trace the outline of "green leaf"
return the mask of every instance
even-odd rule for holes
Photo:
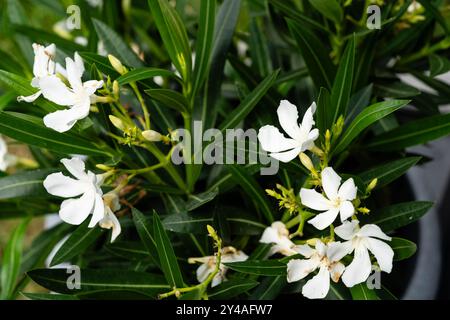
[[[153,218],[153,222],[154,232],[156,247],[160,261],[162,270],[164,274],[166,279],[171,287],[175,287],[180,288],[184,286],[184,282],[178,262],[169,238],[165,231],[158,214],[154,211]]]
[[[148,3],[152,13],[153,18],[159,31],[165,47],[170,57],[172,62],[180,73],[185,82],[189,81],[192,68],[192,60],[190,47],[186,29],[177,11],[171,6],[167,0],[149,0]]]
[[[417,249],[417,247],[415,243],[411,241],[404,239],[395,237],[394,236],[389,244],[390,245],[394,252],[394,259],[395,261],[399,261],[407,259],[414,255]]]
[[[449,71],[450,71],[450,60],[444,57],[437,55],[433,54],[429,56],[430,72],[430,77],[435,77],[439,75],[443,74]]]
[[[4,200],[5,199],[21,198],[26,197],[28,198],[33,197],[51,197],[44,188],[43,183],[44,179],[51,173],[55,172],[55,169],[47,169],[45,170],[39,170],[19,172],[19,173],[2,178],[0,178],[0,199]]]
[[[345,150],[356,137],[365,129],[370,125],[404,106],[410,102],[407,100],[390,100],[388,101],[380,102],[370,106],[363,110],[355,119],[349,126],[346,131],[342,134],[336,147],[334,148],[333,153],[337,154]]]
[[[403,175],[407,170],[415,165],[422,157],[408,157],[402,159],[396,160],[370,169],[359,174],[359,176],[366,185],[370,183],[373,179],[377,178],[378,180],[376,188],[382,187],[388,184]]]
[[[248,261],[228,263],[225,263],[226,266],[235,271],[248,274],[272,276],[286,275],[287,269],[286,264],[281,262],[277,260],[248,260]]]
[[[345,117],[348,105],[352,91],[355,65],[355,38],[354,36],[349,42],[344,53],[338,69],[331,93],[331,105],[332,109],[327,113],[334,115],[331,119],[331,124],[335,123],[339,116],[343,115]],[[329,2],[330,4],[334,2],[334,0]],[[323,0],[317,1],[322,2]]]
[[[110,151],[104,146],[99,146],[88,140],[74,135],[70,133],[58,133],[51,129],[46,127],[42,124],[38,124],[30,120],[30,117],[24,117],[20,114],[9,112],[0,112],[0,133],[13,138],[24,143],[51,150],[66,154],[96,155],[111,156]]]
[[[148,257],[148,253],[146,247],[141,242],[131,241],[114,241],[114,243],[109,244],[105,246],[106,251],[114,255],[130,260],[144,260]]]
[[[353,300],[380,300],[377,295],[375,290],[374,289],[370,289],[368,288],[366,283],[360,283],[350,288],[350,290]]]
[[[113,79],[119,77],[120,75],[111,65],[108,58],[94,53],[88,52],[79,52],[80,56],[83,58],[84,62],[90,65],[91,68],[94,65],[99,70]]]
[[[225,282],[218,286],[211,289],[211,290],[208,294],[208,299],[219,300],[227,300],[242,294],[255,287],[260,283],[253,280],[234,279]]]
[[[329,91],[325,88],[321,86],[317,100],[316,123],[320,133],[326,132],[327,129],[331,129],[332,126],[331,117],[328,112],[331,108],[331,104],[330,95]]]
[[[75,296],[67,294],[62,294],[42,293],[30,293],[22,292],[22,296],[23,295],[27,298],[33,300],[46,300],[59,301],[76,300],[80,300]]]
[[[212,0],[208,1],[201,1],[200,7],[199,24],[198,34],[196,48],[196,55],[194,71],[193,75],[192,94],[194,97],[203,84],[208,74],[210,66],[211,54],[213,43],[216,7],[217,0]]]
[[[369,143],[368,148],[375,150],[388,151],[397,150],[416,145],[425,143],[450,134],[450,114],[443,115],[436,115],[409,122],[397,128],[377,136]]]
[[[215,189],[207,191],[199,194],[193,195],[189,195],[189,199],[186,205],[187,211],[191,211],[211,201],[217,196],[219,192],[218,188]]]
[[[271,208],[263,191],[260,186],[254,178],[245,171],[241,166],[230,165],[226,167],[230,172],[237,183],[241,185],[244,190],[254,201],[256,205],[261,211],[268,223],[272,223],[274,220]]]
[[[88,218],[78,227],[76,229],[69,237],[59,249],[54,256],[49,266],[54,266],[61,263],[69,261],[74,257],[83,253],[96,240],[97,240],[104,231],[105,230],[97,226],[89,229],[88,225],[90,221],[90,218]]]
[[[389,232],[414,222],[420,218],[433,206],[433,202],[421,201],[417,201],[413,202],[406,202],[397,204],[383,208],[375,210],[367,216],[362,216],[361,220],[363,224],[370,223],[378,225],[384,232]]]
[[[0,299],[4,300],[13,298],[14,291],[19,274],[23,248],[23,241],[28,224],[30,220],[25,218],[13,232],[4,250],[2,260],[2,266],[0,276],[1,290],[0,295]]]
[[[334,21],[335,23],[339,24],[342,22],[343,16],[343,11],[339,3],[335,0],[309,0],[310,4],[323,15],[329,19]]]
[[[133,221],[135,225],[140,238],[147,250],[147,253],[151,260],[159,266],[159,261],[154,255],[157,251],[155,239],[153,235],[153,227],[150,223],[145,217],[144,214],[135,208],[132,208]]]
[[[288,19],[288,25],[293,36],[296,41],[305,62],[306,67],[308,68],[309,74],[317,88],[323,87],[329,90],[331,89],[332,85],[331,79],[333,79],[335,72],[335,67],[330,59],[328,50],[323,46],[323,42],[308,28],[303,25],[300,25]]]
[[[23,68],[15,59],[5,52],[1,50],[0,51],[0,69],[3,69],[8,71],[12,73],[21,74],[24,72]]]
[[[166,106],[166,107],[171,108],[178,111],[182,113],[186,113],[189,107],[189,103],[185,97],[181,94],[175,91],[168,89],[149,89],[144,92],[149,95],[153,99],[160,102]]]
[[[444,30],[448,37],[449,35],[450,37],[450,29],[448,23],[448,17],[444,17],[441,12],[438,4],[433,3],[433,1],[425,0],[419,0],[419,1],[424,7],[427,13],[431,13],[436,20]]]
[[[231,129],[236,127],[239,123],[242,120],[249,114],[274,83],[280,70],[278,70],[266,77],[240,104],[240,105],[229,114],[219,127],[219,128],[223,133],[227,129]]]
[[[120,85],[124,85],[133,82],[145,80],[151,78],[153,78],[157,76],[166,77],[176,77],[174,73],[170,71],[164,69],[154,68],[139,68],[130,71],[116,79]]]
[[[421,94],[420,90],[416,89],[416,88],[401,82],[397,80],[397,82],[383,84],[379,83],[375,85],[374,89],[377,96],[383,97],[398,98],[407,98],[416,96]]]
[[[349,102],[348,112],[345,121],[345,127],[349,124],[369,105],[370,99],[372,95],[373,85],[371,84],[365,87],[364,87],[354,94],[351,98]]]
[[[136,68],[142,67],[143,63],[118,34],[107,25],[101,21],[93,18],[93,23],[97,34],[99,38],[103,43],[107,52],[113,55],[121,61],[125,65],[130,66]]]
[[[251,300],[272,300],[276,298],[281,292],[287,283],[286,279],[286,275],[280,275],[273,277],[267,277],[262,280],[260,285],[256,288],[249,298]]]
[[[310,18],[299,10],[295,10],[290,3],[285,0],[269,0],[269,3],[273,5],[277,9],[287,17],[288,17],[295,21],[301,25],[304,25],[311,29],[312,28],[319,30],[319,31],[328,32],[327,28],[320,23]]]
[[[80,289],[69,289],[67,284],[70,276],[65,269],[39,269],[33,270],[27,273],[30,278],[40,285],[52,291],[64,294],[74,294],[80,297],[95,293],[102,295],[108,294],[113,291],[130,292],[134,292],[152,298],[156,298],[158,294],[171,289],[165,282],[164,278],[158,275],[127,270],[117,269],[103,269],[81,269],[80,282]]]

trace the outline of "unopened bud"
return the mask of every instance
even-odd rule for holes
[[[318,239],[316,238],[311,238],[313,239],[308,239],[306,242],[307,244],[311,246],[315,246]]]
[[[147,130],[142,132],[142,136],[147,140],[152,142],[156,142],[164,140],[163,139],[163,135],[156,131],[152,130]]]
[[[96,167],[97,168],[100,170],[104,171],[108,171],[112,170],[112,168],[103,164],[97,164]]]
[[[315,172],[315,169],[313,164],[311,160],[306,154],[302,152],[299,156],[300,158],[301,163],[311,172]]]
[[[378,180],[377,178],[376,178],[372,180],[367,187],[367,193],[369,193],[376,187]]]
[[[112,90],[113,88],[113,94],[116,99],[120,98],[119,97],[120,92],[120,88],[119,84],[117,80],[116,79],[113,83]]]
[[[109,118],[112,124],[118,129],[122,131],[125,131],[126,128],[122,120],[115,116],[111,115],[109,115]]]
[[[216,238],[217,236],[217,234],[215,230],[211,225],[207,225],[207,229],[208,233],[212,238]]]
[[[128,72],[128,71],[123,65],[120,61],[119,59],[118,59],[114,56],[110,54],[108,56],[109,61],[111,65],[118,73],[122,75]]]

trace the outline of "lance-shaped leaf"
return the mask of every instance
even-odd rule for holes
[[[327,18],[338,24],[342,22],[343,16],[343,11],[340,4],[335,0],[309,0],[310,4],[323,15]]]
[[[219,192],[218,188],[215,189],[207,191],[199,194],[193,195],[189,195],[189,199],[186,205],[186,210],[191,211],[211,201],[217,196]]]
[[[234,279],[225,282],[214,288],[208,293],[208,298],[215,300],[224,300],[233,298],[248,291],[256,286],[260,283],[253,280]]]
[[[353,300],[380,300],[376,293],[376,289],[369,289],[366,283],[364,282],[359,284],[358,284],[350,288],[350,290]]]
[[[153,262],[159,265],[159,261],[157,257],[157,251],[156,242],[153,233],[153,225],[150,223],[152,220],[146,218],[143,213],[136,209],[137,208],[132,208],[133,221],[135,225],[140,238],[142,242],[146,248],[148,256],[150,257]]]
[[[55,169],[47,169],[43,170],[26,171],[22,172],[2,178],[0,178],[0,199],[8,199],[28,197],[51,197],[44,188],[43,183],[44,179],[51,173],[55,172]]]
[[[185,97],[181,94],[175,91],[167,89],[149,89],[144,91],[153,99],[160,102],[165,106],[173,109],[183,113],[187,112],[189,107],[189,103]]]
[[[164,77],[177,77],[173,72],[163,69],[157,68],[152,68],[140,68],[132,70],[123,75],[116,79],[120,85],[124,85],[129,83],[134,82],[140,81],[159,76]]]
[[[286,275],[281,275],[277,276],[271,277],[266,277],[262,280],[260,285],[253,291],[249,298],[251,300],[272,300],[276,298],[287,284]]]
[[[414,255],[417,249],[417,247],[415,243],[406,239],[401,238],[393,237],[391,241],[389,244],[393,250],[394,252],[394,259],[395,261],[399,261],[407,259]]]
[[[429,56],[430,72],[430,77],[435,77],[442,74],[447,72],[450,71],[450,60],[442,56],[441,56],[433,54]]]
[[[228,263],[224,264],[231,269],[242,273],[259,275],[272,276],[286,275],[287,269],[286,264],[281,262],[277,260],[248,260],[248,261]]]

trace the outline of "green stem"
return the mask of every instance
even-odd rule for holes
[[[139,101],[144,115],[145,123],[145,129],[148,130],[150,129],[150,115],[146,104],[135,82],[132,82],[130,85],[137,97]]]

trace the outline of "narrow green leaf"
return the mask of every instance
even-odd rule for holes
[[[394,252],[394,259],[395,261],[399,261],[407,259],[414,255],[417,249],[417,247],[415,243],[411,241],[404,239],[395,237],[394,236],[389,244],[390,245]]]
[[[120,76],[120,75],[111,65],[108,58],[94,53],[88,52],[79,52],[80,56],[83,58],[84,62],[88,64],[90,68],[94,65],[99,70],[105,74],[110,76],[113,80],[114,79]]]
[[[350,290],[353,300],[380,300],[377,295],[375,290],[374,289],[370,289],[368,288],[366,283],[365,282],[356,285],[350,288]]]
[[[309,72],[309,74],[317,88],[323,87],[330,90],[332,86],[331,78],[332,80],[336,71],[330,59],[328,50],[323,46],[323,42],[312,32],[306,26],[297,24],[291,20],[288,20],[288,25],[293,36],[297,43]]]
[[[33,197],[48,197],[50,196],[47,192],[43,187],[43,182],[46,177],[51,173],[55,172],[55,169],[48,169],[42,170],[26,171],[11,175],[0,179],[0,199],[4,200],[5,199],[21,198],[26,197],[28,198]]]
[[[345,116],[352,91],[353,85],[355,58],[355,36],[349,42],[344,53],[338,69],[331,93],[331,105],[332,109],[327,113],[333,115],[331,123],[335,123],[339,116]],[[334,2],[331,0],[330,4]]]
[[[144,91],[153,99],[160,102],[166,106],[166,107],[171,108],[182,113],[186,113],[189,107],[189,103],[185,97],[181,94],[175,91],[168,89],[149,89]]]
[[[193,75],[192,94],[194,97],[203,84],[208,74],[210,66],[211,54],[213,43],[216,8],[217,0],[211,0],[209,1],[201,1],[199,19],[199,25],[196,48],[196,57],[194,71]]]
[[[309,0],[310,4],[323,15],[329,19],[334,21],[334,22],[339,24],[342,22],[343,16],[343,11],[339,3],[335,0]]]
[[[397,150],[416,145],[425,143],[450,134],[450,114],[446,114],[444,115],[436,115],[409,122],[397,128],[377,136],[369,143],[368,147],[371,149],[383,151],[388,151]]]
[[[272,300],[279,296],[279,295],[283,289],[287,284],[286,275],[280,275],[273,277],[267,277],[262,280],[260,285],[253,291],[249,298],[251,300]]]
[[[125,65],[130,66],[136,68],[142,67],[143,63],[118,34],[107,25],[101,21],[93,18],[93,23],[97,34],[99,38],[103,43],[106,50],[117,58]]]
[[[410,102],[407,100],[390,100],[388,101],[380,102],[370,106],[363,110],[355,119],[349,126],[345,132],[341,136],[337,145],[334,149],[333,153],[337,154],[345,150],[356,137],[365,129],[370,125],[395,111],[408,104]]]
[[[171,287],[176,287],[180,288],[184,286],[184,282],[178,262],[169,238],[164,229],[158,214],[154,211],[153,218],[153,223],[156,246],[161,265],[161,267],[166,279]]]
[[[331,104],[330,95],[329,91],[325,88],[321,86],[317,100],[316,123],[317,127],[321,133],[326,132],[327,129],[331,129],[332,125],[331,118],[329,115],[329,111],[331,108]]]
[[[261,211],[266,218],[267,222],[272,223],[274,219],[272,213],[272,211],[263,191],[259,185],[254,178],[250,175],[242,168],[234,165],[230,165],[226,167],[231,173],[236,182],[241,185],[244,190],[254,201],[256,205]]]
[[[352,122],[369,104],[372,95],[373,85],[371,84],[365,87],[364,87],[354,94],[351,98],[349,102],[348,112],[345,121],[346,126]]]
[[[116,241],[112,243],[105,246],[106,251],[114,255],[130,260],[144,260],[148,257],[148,253],[146,248],[142,242],[130,241]]]
[[[416,96],[422,94],[419,90],[411,86],[401,82],[397,81],[392,83],[379,83],[375,85],[374,89],[377,96],[387,98],[408,98]]]
[[[377,178],[378,180],[376,188],[382,187],[388,184],[401,176],[406,173],[406,171],[415,165],[422,157],[408,157],[406,158],[397,160],[375,167],[363,172],[358,175],[366,185],[370,183],[373,179]]]
[[[19,274],[23,248],[23,241],[25,234],[29,221],[29,219],[24,219],[19,225],[13,232],[9,239],[4,251],[2,259],[2,266],[0,276],[1,284],[1,288],[0,299],[3,300],[8,299],[12,299],[17,280]]]
[[[414,202],[406,202],[393,205],[380,209],[375,210],[367,216],[362,216],[361,220],[363,224],[370,223],[378,225],[384,232],[389,232],[414,222],[420,218],[433,206],[433,202],[419,201]]]
[[[442,74],[447,72],[450,71],[450,60],[442,56],[441,56],[433,54],[429,56],[430,72],[430,77],[435,77]]]
[[[219,191],[217,188],[216,189],[207,191],[199,194],[193,195],[189,195],[189,199],[186,205],[187,211],[191,211],[211,201],[218,195]]]
[[[153,235],[153,226],[148,219],[145,218],[144,214],[135,208],[132,209],[133,220],[140,238],[147,250],[148,255],[152,261],[159,265],[159,260],[155,257],[155,253],[157,252],[156,243],[155,239]]]
[[[228,263],[225,263],[226,266],[235,271],[248,274],[262,275],[269,276],[273,276],[286,275],[287,269],[286,264],[281,262],[277,260],[248,260],[248,261]]]
[[[26,117],[20,117],[21,114],[17,114],[9,112],[0,112],[0,133],[13,138],[24,143],[51,150],[66,154],[96,155],[111,156],[106,146],[99,146],[88,140],[74,135],[70,133],[59,133],[40,124],[31,121]]]
[[[154,68],[139,68],[130,71],[116,79],[120,85],[124,85],[133,82],[145,80],[151,78],[153,78],[157,76],[166,77],[176,77],[174,73],[170,71],[164,69]]]
[[[31,300],[45,300],[60,301],[75,300],[79,300],[76,296],[67,294],[63,294],[43,293],[29,293],[23,292],[22,295]]]
[[[49,266],[54,266],[61,263],[69,261],[74,257],[85,252],[86,249],[96,240],[97,240],[104,231],[105,230],[99,227],[88,228],[88,226],[90,219],[88,218],[78,227],[76,229],[69,237],[59,249],[54,256]]]
[[[219,300],[225,300],[233,298],[246,292],[257,286],[260,283],[253,280],[234,279],[225,282],[218,286],[213,288],[208,294],[208,299]]]

